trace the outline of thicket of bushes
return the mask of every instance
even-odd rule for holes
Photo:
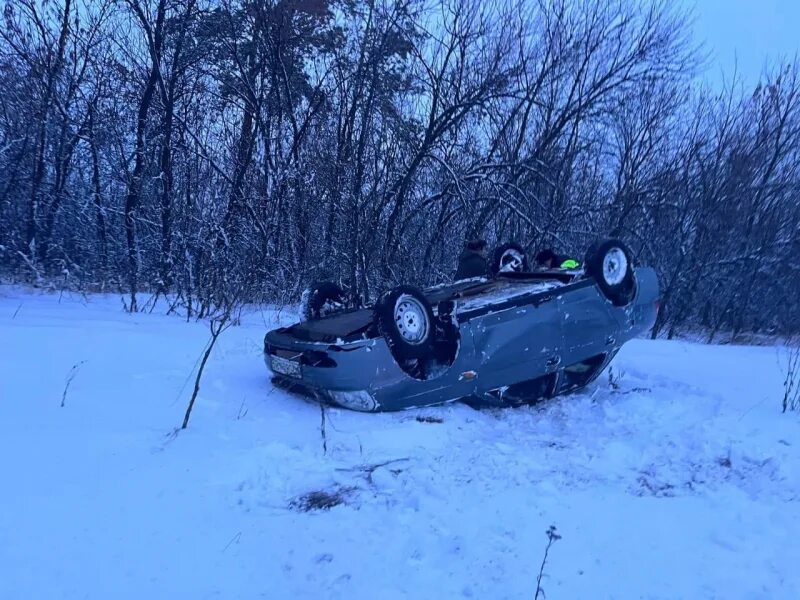
[[[125,289],[135,309],[138,290],[176,292],[191,310],[208,310],[232,292],[252,300],[295,300],[303,286],[323,272],[367,296],[397,282],[432,283],[452,275],[464,238],[480,235],[495,243],[514,238],[533,251],[546,246],[579,255],[595,237],[613,234],[628,241],[642,261],[656,266],[665,290],[659,330],[698,325],[714,331],[787,333],[800,330],[796,296],[800,292],[799,65],[776,65],[754,90],[732,84],[722,91],[700,87],[697,77],[702,52],[692,40],[685,16],[669,1],[590,0],[543,2],[296,0],[17,0],[5,2],[0,41],[0,274],[10,280],[59,280],[83,289]]]

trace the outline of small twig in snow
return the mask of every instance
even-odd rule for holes
[[[228,543],[224,548],[222,552],[224,553],[232,544],[237,543],[238,545],[238,543],[241,538],[241,536],[242,532],[240,530]]]
[[[21,301],[19,305],[12,316],[12,320],[14,320],[21,309],[24,303],[22,302]]]
[[[364,474],[366,481],[371,485],[375,485],[372,478],[374,472],[379,468],[387,466],[394,463],[409,461],[411,459],[407,458],[401,458],[389,460],[384,462],[365,465],[361,465],[351,468],[337,468],[336,471],[345,472],[360,472]],[[398,470],[397,473],[401,472],[403,470]]]
[[[237,416],[237,420],[239,420],[243,418],[247,414],[248,410],[245,404],[246,398],[243,398],[242,402],[239,409]]]
[[[185,414],[181,429],[186,429],[188,425],[189,419],[197,396],[200,388],[200,383],[205,366],[216,342],[222,332],[230,326],[229,313],[225,313],[219,320],[212,320],[210,327],[211,331],[211,338],[200,364],[195,382],[194,390]]]
[[[78,370],[87,360],[84,360],[74,364],[68,374],[62,396],[62,400],[60,406],[64,408],[67,394],[70,385],[72,381],[76,375]]]
[[[348,468],[337,468],[336,471],[345,472],[361,471],[369,473],[373,472],[378,468],[399,462],[404,462],[410,460],[407,456],[403,458],[393,459],[378,463],[363,465],[358,465],[354,467]]]
[[[171,405],[173,405],[180,399],[184,392],[191,379],[192,375],[204,356],[209,344],[210,344],[211,340],[209,338],[209,341],[198,356],[192,368],[185,379],[183,384],[177,395]]]
[[[159,451],[163,450],[165,446],[176,439],[180,431],[180,427],[175,427],[164,436],[166,441],[164,443],[158,450]]]
[[[609,386],[614,392],[620,388],[620,381],[624,376],[624,372],[621,371],[615,375],[614,370],[612,365],[608,370],[609,382]]]
[[[558,534],[555,526],[551,525],[546,532],[548,538],[548,542],[544,554],[537,580],[537,586],[534,600],[538,600],[540,596],[544,599],[545,595],[543,588],[541,586],[541,582],[545,565],[547,560],[550,548],[554,542],[560,540],[561,536]]]
[[[327,446],[326,423],[326,419],[325,406],[323,402],[320,402],[321,419],[320,430],[322,440],[323,448],[323,454],[326,455],[327,453]]]
[[[621,391],[617,388],[613,393],[617,394],[622,395],[633,393],[649,393],[652,391],[651,388],[645,387],[634,387],[627,390],[621,390]]]

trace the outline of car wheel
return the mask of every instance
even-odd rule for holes
[[[627,246],[619,240],[611,239],[594,243],[587,252],[585,263],[587,273],[595,279],[604,295],[616,306],[624,306],[630,303],[633,299],[636,287],[634,274],[632,254]]]
[[[400,362],[415,359],[427,359],[433,355],[434,317],[430,304],[420,289],[410,286],[400,286],[384,294],[375,307],[375,317],[379,331],[389,347],[396,361]]]
[[[526,272],[530,270],[525,250],[522,246],[514,242],[508,242],[496,248],[494,251],[491,264],[491,273],[495,275],[506,272]]]
[[[346,306],[344,291],[336,284],[328,281],[324,282],[316,283],[303,292],[301,303],[301,313],[303,320],[316,320],[343,310]]]

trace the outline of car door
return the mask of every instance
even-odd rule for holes
[[[476,375],[479,364],[473,342],[472,323],[467,322],[460,326],[458,347],[453,363],[436,367],[429,378],[419,379],[411,377],[397,369],[389,369],[381,383],[374,391],[381,406],[398,409],[436,404],[471,396],[476,393]],[[388,348],[385,353],[390,356]]]
[[[582,285],[566,291],[562,294],[558,300],[563,320],[563,329],[564,343],[562,355],[562,367],[566,367],[612,350],[617,342],[615,337],[620,325],[614,315],[614,308],[602,294],[596,285]]]
[[[478,365],[476,378],[478,391],[484,392],[533,379],[555,372],[562,361],[563,337],[560,307],[556,294],[551,292],[533,298],[526,302],[495,312],[490,312],[476,319],[472,328],[473,341]]]

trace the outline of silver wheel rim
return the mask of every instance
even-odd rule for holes
[[[428,319],[427,314],[421,302],[412,296],[407,294],[402,294],[395,303],[394,316],[397,329],[403,340],[412,345],[418,345],[422,343],[427,339],[428,333]]]
[[[512,248],[510,248],[503,253],[500,260],[500,272],[518,272],[522,270],[524,262],[524,256],[518,251]]]
[[[603,276],[607,284],[614,286],[622,283],[627,273],[628,267],[628,260],[624,251],[620,248],[615,247],[607,252],[603,260]]]

